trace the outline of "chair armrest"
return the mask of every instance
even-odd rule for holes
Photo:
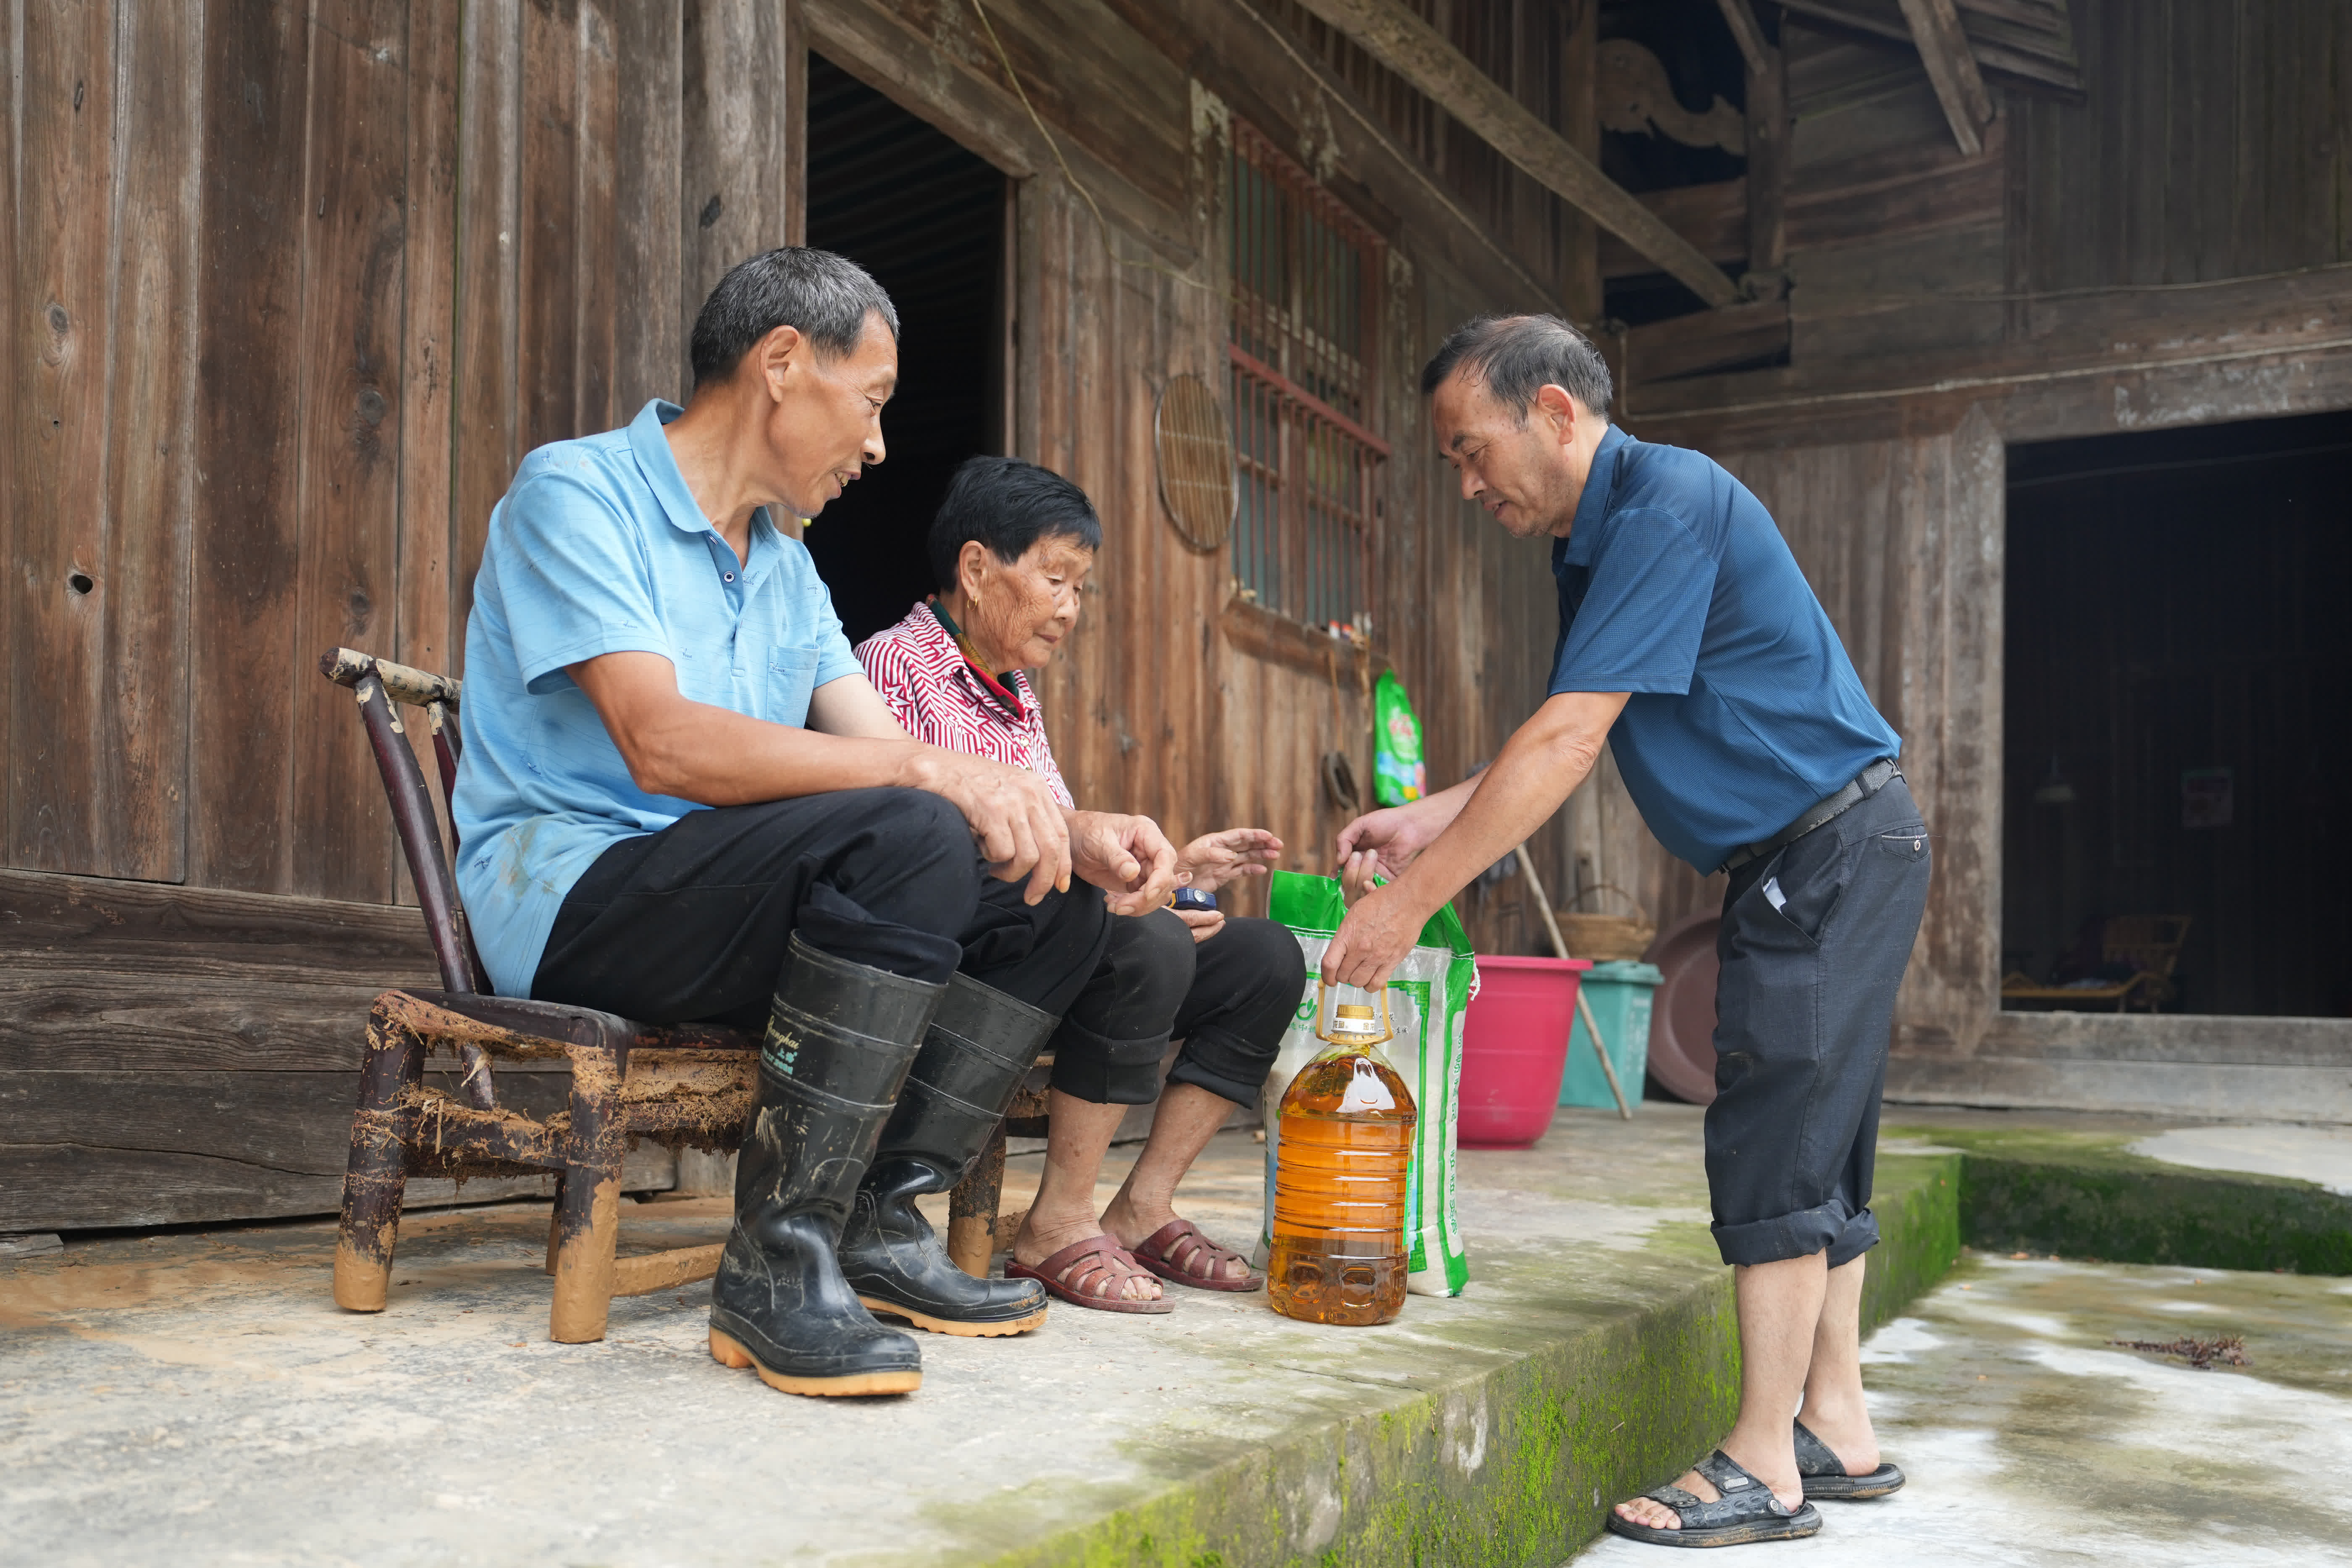
[[[562,1056],[567,1047],[603,1048],[623,1055],[640,1035],[640,1026],[614,1015],[583,1007],[548,1002],[418,988],[386,994],[380,1005],[398,996],[411,1005],[394,1007],[404,1022],[425,1035],[456,1038],[480,1046],[493,1054],[528,1058]]]

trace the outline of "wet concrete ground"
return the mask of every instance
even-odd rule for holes
[[[2277,1568],[2352,1563],[2352,1280],[1986,1257],[1970,1254],[1946,1281],[1867,1342],[1866,1375],[1883,1449],[1909,1477],[1906,1489],[1877,1503],[1822,1503],[1825,1528],[1811,1540],[1758,1550],[1760,1559],[1792,1568],[2075,1568],[2091,1563],[2155,1568]],[[2180,1360],[2115,1347],[2110,1340],[2217,1339],[2242,1335],[2251,1367],[2197,1370]],[[1611,1537],[1576,1558],[1577,1568],[1679,1562],[1664,1549]]]

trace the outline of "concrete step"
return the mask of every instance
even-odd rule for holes
[[[1478,1563],[1553,1568],[1595,1535],[1610,1501],[1671,1478],[1728,1427],[1738,1377],[1729,1279],[1709,1238],[1696,1110],[1647,1103],[1633,1121],[1565,1110],[1538,1150],[1465,1153],[1458,1192],[1473,1279],[1461,1299],[1411,1298],[1400,1321],[1374,1329],[1317,1328],[1271,1313],[1264,1298],[1180,1290],[1168,1316],[1118,1316],[1055,1305],[1043,1330],[1012,1341],[924,1337],[925,1386],[904,1399],[825,1402],[779,1394],[708,1357],[701,1288],[616,1301],[607,1340],[577,1347],[546,1341],[545,1205],[509,1204],[407,1217],[388,1310],[365,1317],[337,1312],[326,1294],[332,1226],[310,1222],[143,1237],[68,1237],[62,1255],[0,1261],[0,1495],[14,1546],[30,1561],[1147,1563],[1174,1568],[1300,1563]],[[1983,1171],[2088,1170],[2089,1153],[2059,1147],[1983,1141],[2017,1124],[1956,1115],[1888,1135],[1875,1204],[1885,1241],[1871,1257],[1868,1321],[1892,1318],[1953,1264]],[[1225,1132],[1184,1186],[1184,1210],[1228,1245],[1246,1246],[1259,1225],[1264,1150],[1244,1132]],[[728,1224],[722,1199],[633,1204],[624,1216],[625,1250],[717,1240]],[[2271,1194],[2284,1178],[2181,1170],[2182,1177]],[[1006,1207],[1026,1206],[1038,1160],[1012,1162]],[[1124,1155],[1104,1173],[1103,1200],[1124,1174]],[[2126,1142],[2097,1161],[2138,1160]]]

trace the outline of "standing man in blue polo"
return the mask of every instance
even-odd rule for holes
[[[1605,742],[1654,835],[1703,873],[1729,872],[1719,944],[1717,1096],[1705,1122],[1715,1238],[1735,1278],[1743,1363],[1740,1416],[1722,1446],[1674,1484],[1616,1506],[1607,1522],[1615,1532],[1664,1545],[1712,1546],[1810,1535],[1822,1521],[1807,1500],[1877,1498],[1902,1485],[1900,1471],[1881,1463],[1859,1376],[1858,1321],[1865,1252],[1878,1238],[1869,1205],[1879,1104],[1894,1005],[1925,905],[1930,856],[1921,816],[1895,766],[1900,741],[1870,703],[1835,632],[1763,506],[1705,455],[1637,441],[1607,423],[1612,382],[1601,355],[1574,328],[1548,315],[1477,319],[1450,335],[1423,373],[1436,440],[1463,485],[1514,537],[1550,537],[1560,612],[1548,699],[1480,775],[1419,802],[1357,818],[1338,839],[1351,883],[1382,872],[1396,879],[1356,902],[1324,959],[1325,976],[1361,986],[1382,984],[1433,912],[1549,817],[1591,773]]]

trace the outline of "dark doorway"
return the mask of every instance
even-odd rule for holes
[[[901,319],[899,387],[882,416],[887,461],[869,469],[805,531],[808,544],[852,643],[896,622],[932,587],[922,548],[929,522],[953,468],[968,456],[1002,450],[1004,366],[1003,245],[1007,180],[997,169],[831,63],[812,54],[808,63],[808,244],[855,258],[889,292]]]
[[[2099,967],[2098,931],[2111,917],[2189,916],[2168,1010],[2210,1014],[2326,1016],[2352,1015],[2352,912],[2340,869],[2352,838],[2345,805],[2352,761],[2352,616],[2342,597],[2352,574],[2352,413],[2011,447],[2009,457],[2005,731],[2004,968],[2063,984]]]

